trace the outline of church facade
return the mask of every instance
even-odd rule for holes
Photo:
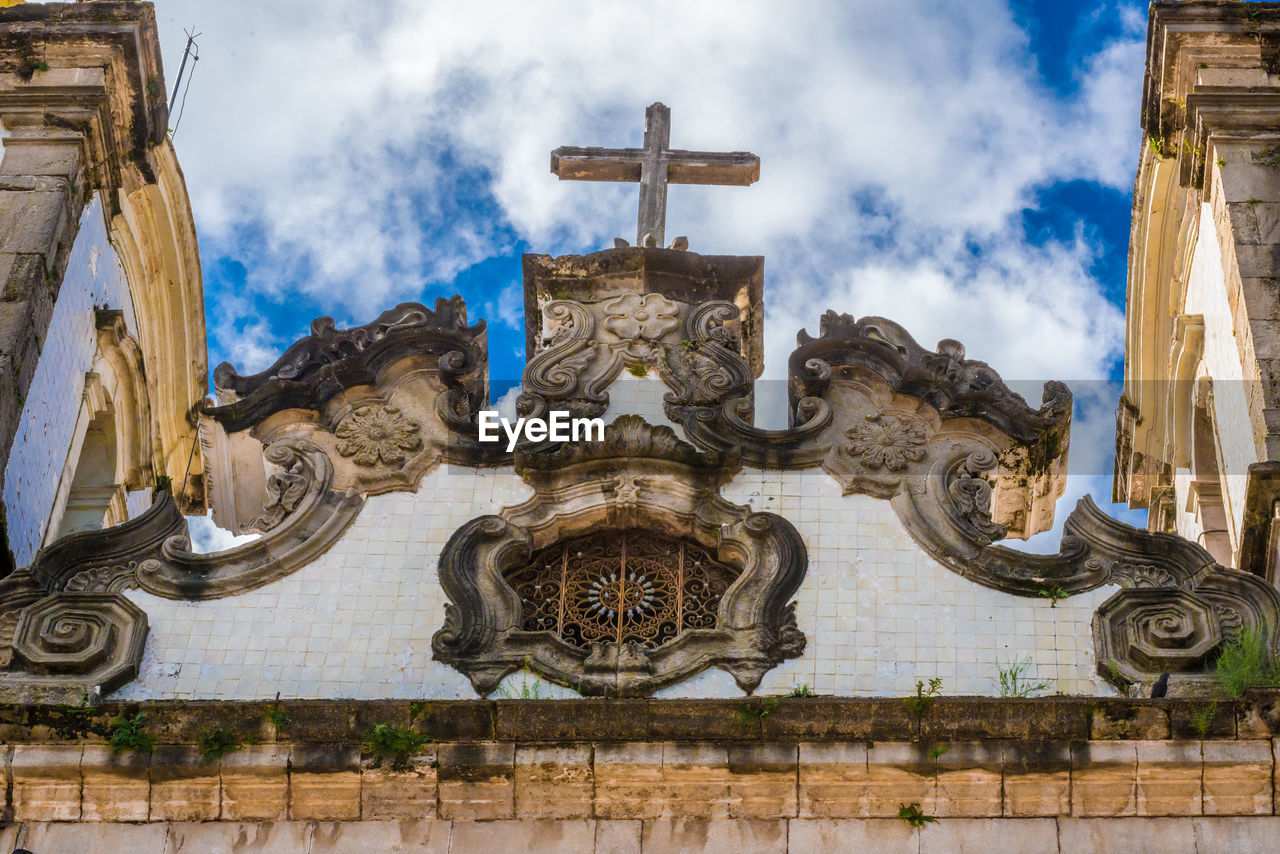
[[[185,186],[168,135],[163,79],[151,5],[95,1],[0,10],[0,282],[0,457],[7,565],[0,581],[0,727],[7,783],[0,849],[139,851],[395,851],[958,850],[1089,850],[1119,838],[1175,850],[1262,845],[1276,831],[1275,693],[1220,698],[1211,670],[1224,647],[1248,635],[1274,655],[1280,647],[1276,565],[1271,354],[1280,316],[1271,220],[1280,203],[1273,104],[1280,8],[1209,2],[1153,5],[1130,264],[1125,386],[1117,420],[1116,497],[1150,510],[1148,531],[1113,520],[1087,498],[1069,513],[1057,554],[1035,555],[1001,543],[1051,529],[1070,451],[1071,389],[1053,381],[1029,404],[957,339],[923,346],[891,319],[826,311],[790,355],[786,429],[755,427],[753,386],[763,369],[765,258],[699,254],[661,234],[666,182],[751,183],[760,166],[754,155],[671,151],[666,108],[651,106],[643,150],[557,149],[551,167],[560,177],[640,182],[638,241],[583,255],[523,257],[526,352],[519,417],[599,419],[604,438],[481,440],[481,415],[490,408],[485,325],[457,298],[399,305],[352,329],[322,317],[267,370],[248,376],[223,363],[208,376],[198,247]],[[219,553],[193,551],[184,515],[204,514],[253,540]]]

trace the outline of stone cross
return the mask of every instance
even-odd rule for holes
[[[667,188],[668,183],[747,186],[758,180],[760,160],[756,155],[746,152],[704,152],[669,149],[670,109],[661,103],[654,103],[647,109],[643,148],[610,149],[597,147],[560,147],[551,153],[551,172],[562,180],[640,182],[637,246],[662,246],[664,238]]]

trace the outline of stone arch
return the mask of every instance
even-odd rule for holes
[[[128,492],[154,485],[149,401],[141,351],[135,339],[128,333],[122,312],[115,310],[96,311],[97,347],[91,372],[87,373],[77,428],[53,511],[46,543],[70,534],[121,524],[129,518]]]

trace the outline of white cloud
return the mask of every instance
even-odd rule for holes
[[[668,235],[688,234],[695,252],[766,255],[768,376],[781,377],[798,327],[815,330],[822,310],[888,315],[926,344],[952,337],[1012,380],[1105,378],[1124,340],[1121,316],[1089,269],[1094,253],[1084,236],[1036,247],[1025,240],[1017,217],[1039,187],[1061,180],[1086,180],[1127,191],[1136,161],[1144,20],[1122,9],[1126,35],[1081,60],[1078,94],[1066,102],[1040,84],[1026,37],[1003,2],[855,4],[827,0],[780,5],[762,0],[653,1],[643,9],[605,3],[453,3],[400,0],[358,5],[294,0],[264,4],[165,0],[158,10],[171,85],[187,25],[203,30],[202,55],[177,141],[207,257],[228,254],[247,264],[248,291],[277,295],[292,286],[358,323],[421,291],[425,281],[445,283],[472,263],[511,251],[509,228],[537,252],[585,252],[634,235],[635,187],[556,181],[548,172],[549,151],[559,145],[638,145],[644,106],[659,99],[673,108],[673,147],[754,151],[762,156],[761,181],[751,188],[674,187],[670,194]],[[267,366],[296,330],[273,330],[248,314],[249,299],[218,292],[210,297],[222,347],[245,373]],[[518,290],[507,288],[476,304],[493,323],[520,329]],[[246,229],[262,236],[262,250],[244,254],[239,239]]]
[[[259,534],[238,535],[216,525],[209,516],[186,516],[193,551],[197,553],[209,553],[228,549],[259,539]]]
[[[766,2],[656,3],[642,16],[612,4],[445,3],[389,2],[378,6],[288,2],[246,5],[170,0],[159,11],[171,75],[180,59],[181,23],[202,29],[202,54],[177,142],[207,247],[234,252],[237,224],[263,227],[266,252],[248,261],[251,288],[273,292],[300,274],[302,288],[362,317],[420,291],[420,266],[438,281],[507,248],[490,220],[458,206],[457,192],[489,191],[517,233],[540,251],[586,251],[633,232],[634,188],[557,182],[547,171],[548,152],[559,144],[619,145],[638,142],[644,105],[661,97],[673,108],[673,144],[681,147],[756,150],[763,158],[762,181],[750,189],[677,187],[672,192],[669,234],[690,234],[695,250],[769,255],[775,277],[789,246],[818,252],[807,266],[829,282],[847,277],[879,216],[859,213],[850,196],[872,188],[892,211],[896,242],[926,251],[1005,233],[1035,185],[1058,178],[1095,178],[1124,189],[1131,174],[1142,51],[1136,38],[1101,50],[1084,71],[1084,95],[1065,107],[1036,86],[1024,35],[1001,3],[880,5],[810,2],[780,10]],[[459,168],[483,180],[457,187]]]
[[[499,412],[502,417],[513,422],[517,419],[518,415],[516,407],[516,399],[521,393],[521,387],[517,385],[512,387],[491,404],[491,408]]]

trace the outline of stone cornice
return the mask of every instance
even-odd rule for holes
[[[90,4],[27,4],[0,11],[0,119],[10,133],[6,148],[60,137],[72,141],[83,141],[92,186],[107,190],[122,188],[129,192],[156,179],[148,151],[166,138],[168,116],[154,10],[150,3],[102,2]]]

